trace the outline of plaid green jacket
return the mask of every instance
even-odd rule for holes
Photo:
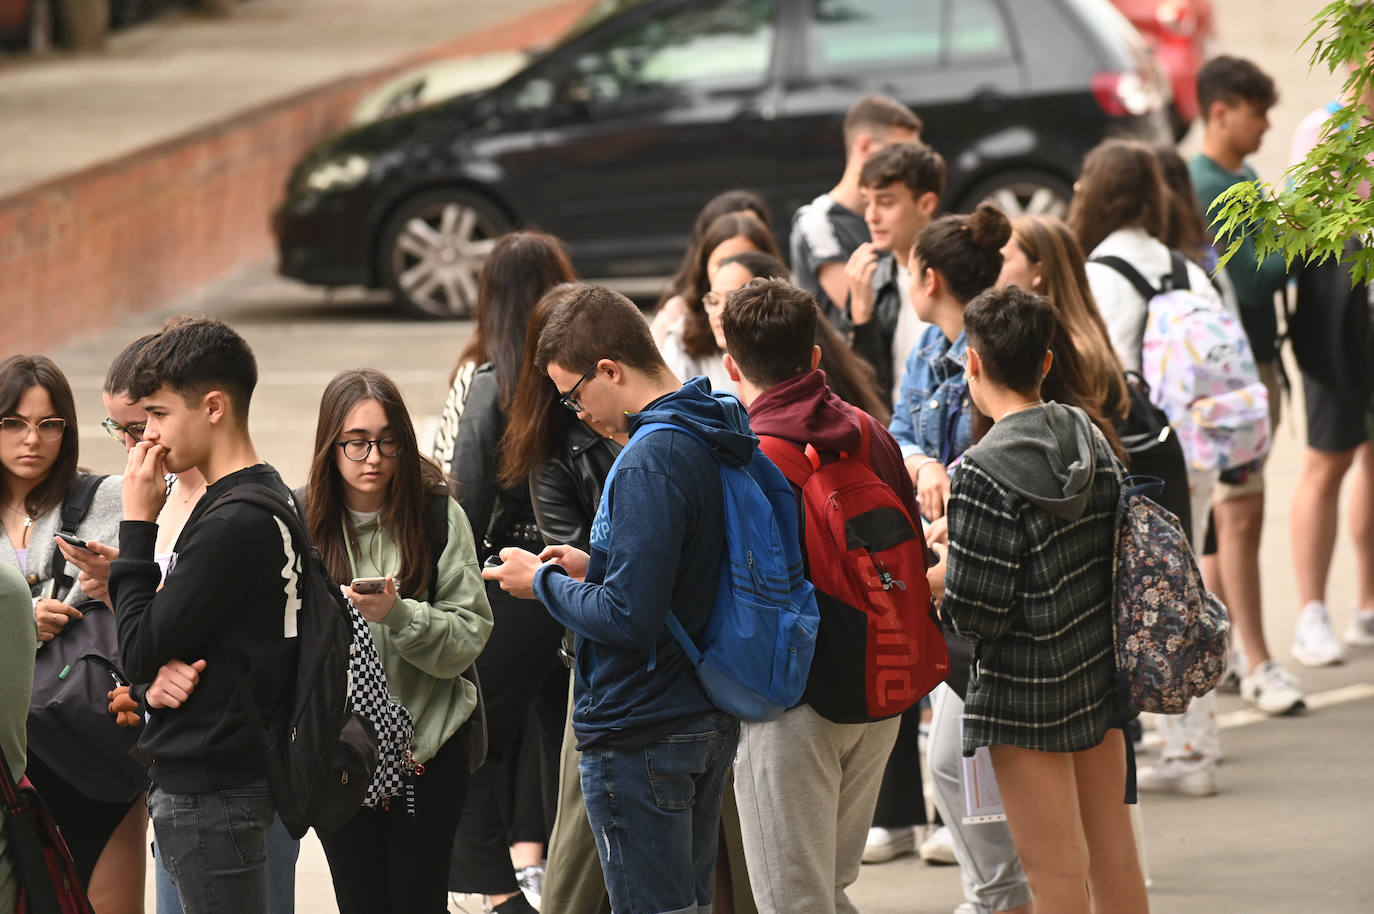
[[[963,737],[965,755],[984,745],[1008,745],[1044,751],[1069,752],[1093,748],[1120,719],[1115,707],[1115,674],[1111,607],[1115,518],[1119,489],[1105,445],[1099,440],[1097,468],[1085,513],[1075,521],[1059,519],[1006,488],[967,456],[953,477],[948,508],[949,555],[942,612],[952,621],[958,633],[975,641],[975,661],[966,698]]]

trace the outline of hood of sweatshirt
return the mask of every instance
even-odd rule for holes
[[[1044,404],[1010,413],[995,423],[979,443],[968,449],[966,455],[1002,484],[1053,515],[1068,520],[1076,520],[1085,511],[1097,461],[1094,429],[1086,414],[1080,410],[1051,401]]]
[[[676,391],[650,403],[640,412],[629,416],[631,435],[642,425],[659,422],[678,425],[694,433],[707,442],[721,460],[737,466],[747,465],[759,441],[750,429],[749,415],[739,400],[732,395],[712,393],[709,379],[699,376],[688,381]]]
[[[770,387],[751,403],[749,410],[750,425],[755,434],[773,436],[799,444],[810,444],[817,449],[853,453],[860,447],[862,436],[860,421],[863,414],[845,403],[829,389],[823,370],[813,370]]]

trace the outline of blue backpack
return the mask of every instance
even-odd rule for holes
[[[718,461],[724,501],[726,555],[720,569],[715,600],[700,647],[693,641],[671,610],[665,623],[694,666],[706,694],[717,708],[743,720],[768,721],[800,702],[807,683],[819,624],[819,612],[811,584],[805,578],[799,539],[796,495],[784,476],[757,448],[744,468]],[[685,427],[669,423],[650,423],[639,427],[614,463],[603,487],[608,494],[619,463],[634,443],[653,431],[673,429],[710,443]]]

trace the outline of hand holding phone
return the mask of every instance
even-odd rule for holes
[[[67,533],[59,532],[55,536],[72,547],[89,552],[95,552],[88,546],[87,542]]]
[[[357,594],[379,594],[384,592],[386,588],[386,577],[368,577],[366,578],[354,578],[350,585],[351,589]]]

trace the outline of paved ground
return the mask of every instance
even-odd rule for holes
[[[210,26],[184,17],[114,36],[108,61],[0,62],[0,189],[113,155],[319,80],[369,67],[469,27],[537,5],[529,0],[480,3],[457,0],[260,0],[241,8],[240,22]],[[1220,796],[1203,800],[1148,798],[1144,810],[1154,910],[1166,914],[1203,911],[1261,914],[1374,911],[1374,870],[1367,862],[1374,837],[1374,652],[1366,651],[1339,668],[1300,672],[1314,709],[1303,717],[1255,721],[1233,697],[1223,698],[1226,755]],[[433,324],[397,319],[384,300],[348,294],[328,303],[320,293],[280,281],[263,262],[180,306],[224,316],[241,328],[258,353],[262,374],[251,425],[260,450],[289,480],[300,481],[307,463],[319,393],[335,370],[372,364],[396,377],[422,425],[429,425],[442,400],[449,370],[469,331],[467,324]],[[1287,160],[1287,140],[1298,118],[1332,96],[1336,82],[1325,73],[1311,78],[1292,48],[1318,4],[1254,0],[1217,0],[1221,49],[1253,57],[1279,77],[1283,100],[1273,114],[1272,140],[1256,161],[1261,174],[1276,179]],[[1298,425],[1289,419],[1280,431],[1271,465],[1264,551],[1267,629],[1274,651],[1285,654],[1296,610],[1286,531],[1301,447]],[[99,428],[98,386],[109,359],[126,341],[157,326],[163,314],[154,312],[51,353],[71,375],[78,397],[84,463],[105,473],[121,469],[120,450]],[[946,914],[961,900],[956,870],[931,868],[909,858],[866,869],[852,894],[868,914]],[[301,914],[335,910],[318,844],[307,842],[299,870],[298,897]],[[1350,550],[1342,543],[1332,578],[1331,604],[1341,625],[1355,594]],[[234,35],[249,37],[262,56],[224,45]],[[59,129],[74,131],[51,143],[38,134]],[[229,96],[229,88],[241,86],[257,94]],[[295,16],[316,16],[305,30]]]

